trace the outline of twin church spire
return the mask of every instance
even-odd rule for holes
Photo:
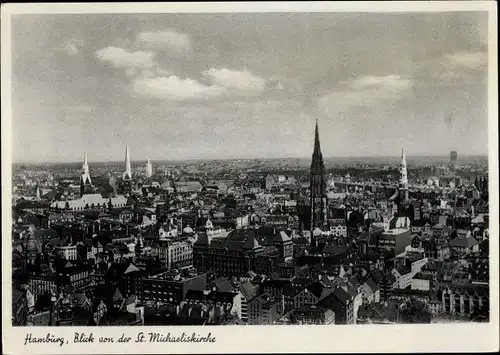
[[[93,193],[93,187],[90,175],[90,171],[88,161],[87,153],[85,151],[84,155],[82,167],[82,172],[80,178],[80,195],[82,196],[86,194]],[[122,175],[122,180],[127,182],[131,182],[132,178],[132,172],[131,165],[129,147],[127,143],[125,151],[125,170]],[[152,165],[148,156],[146,166],[146,173],[147,177],[152,177]]]

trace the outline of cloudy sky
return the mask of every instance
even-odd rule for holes
[[[323,154],[328,157],[349,156],[397,155],[404,144],[408,155],[447,155],[449,150],[458,150],[459,154],[486,154],[487,147],[487,13],[460,13],[377,14],[373,13],[178,14],[104,15],[18,15],[12,17],[12,54],[13,148],[15,161],[78,161],[86,150],[90,161],[123,160],[125,143],[129,143],[132,160],[161,159],[256,157],[308,157],[312,153],[314,122],[319,120]]]

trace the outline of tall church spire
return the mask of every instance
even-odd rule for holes
[[[407,168],[406,161],[405,150],[403,147],[402,149],[401,155],[400,172],[399,189],[403,196],[404,200],[408,200],[408,187]]]
[[[325,169],[320,145],[318,121],[316,119],[314,146],[310,171],[310,194],[311,216],[311,245],[315,245],[316,243],[314,239],[313,232],[315,228],[327,225],[328,212],[328,208],[326,190],[326,184]]]
[[[318,120],[316,118],[315,132],[314,149],[314,153],[312,154],[322,157],[321,149],[320,145],[319,132],[318,124]]]
[[[84,194],[91,193],[91,188],[92,184],[91,180],[89,167],[88,162],[87,154],[85,151],[82,167],[82,173],[80,179],[80,195],[83,196]]]
[[[311,168],[311,174],[314,172],[318,174],[324,174],[324,165],[323,158],[320,145],[319,132],[318,122],[316,119],[315,133],[314,144],[314,148],[312,157]]]
[[[123,179],[130,180],[131,180],[132,176],[130,160],[129,149],[128,143],[126,146],[125,159],[125,170],[123,174]]]

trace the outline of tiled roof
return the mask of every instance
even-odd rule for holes
[[[409,274],[411,271],[412,270],[407,267],[403,265],[401,265],[396,268],[396,270],[397,270],[399,274],[404,275]]]
[[[213,281],[214,287],[216,287],[217,291],[222,292],[233,292],[234,290],[233,286],[230,283],[225,277],[220,277]]]
[[[245,298],[248,301],[252,300],[257,294],[258,293],[258,289],[255,285],[250,282],[246,282],[242,284],[241,283],[239,290]]]
[[[116,288],[114,293],[113,296],[113,300],[114,302],[118,301],[122,301],[123,299],[123,295],[121,293],[118,288]]]
[[[274,238],[273,240],[276,241],[282,242],[286,242],[291,241],[291,239],[285,231],[280,231]]]
[[[377,292],[375,291],[379,290],[378,284],[373,280],[371,278],[367,280],[366,283],[372,290],[373,292]]]
[[[472,247],[479,244],[479,242],[475,239],[472,237],[468,238],[456,238],[450,241],[449,243],[450,247]]]

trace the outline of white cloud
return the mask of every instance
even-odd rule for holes
[[[220,97],[226,93],[226,89],[216,85],[206,86],[195,80],[189,79],[182,79],[176,76],[162,77],[144,77],[136,78],[132,83],[132,88],[133,92],[143,97],[148,98],[161,99],[177,101],[203,99],[207,99]]]
[[[220,86],[230,89],[256,93],[261,92],[265,89],[266,84],[266,80],[252,74],[246,70],[242,71],[237,71],[224,68],[221,69],[212,68],[208,70],[205,70],[202,74],[214,84]]]
[[[142,46],[149,49],[168,52],[176,54],[181,54],[191,50],[191,42],[190,37],[186,34],[181,33],[174,31],[162,31],[160,32],[142,32],[137,35],[137,43]]]
[[[414,82],[410,79],[404,78],[398,75],[389,75],[387,76],[367,76],[359,77],[350,81],[339,83],[339,86],[319,99],[319,105],[326,111],[342,112],[357,107],[368,107],[379,102],[389,100],[397,100],[403,97],[412,86]]]
[[[417,75],[422,78],[421,85],[449,85],[458,82],[474,82],[481,81],[486,79],[486,74],[483,70],[487,68],[488,62],[487,53],[478,51],[480,52],[459,52],[447,54],[440,57],[425,61],[421,64],[417,71]]]
[[[71,56],[75,56],[79,54],[84,45],[84,41],[79,39],[72,39],[67,41],[58,49],[60,50]]]
[[[375,89],[381,89],[388,92],[393,92],[395,93],[401,89],[406,89],[411,85],[411,81],[402,77],[398,75],[374,76],[368,75],[370,76],[363,76],[347,82],[343,82],[349,89],[357,91],[363,91]]]
[[[482,68],[486,67],[488,59],[486,53],[482,52],[460,52],[447,55],[443,59],[443,64],[446,68],[451,69],[458,69],[473,70]]]
[[[96,51],[96,57],[102,61],[109,62],[113,67],[121,69],[147,69],[153,68],[156,65],[154,59],[155,55],[156,54],[152,52],[138,51],[131,52],[125,49],[117,47],[107,47]],[[127,74],[131,74],[133,72],[129,70]]]

